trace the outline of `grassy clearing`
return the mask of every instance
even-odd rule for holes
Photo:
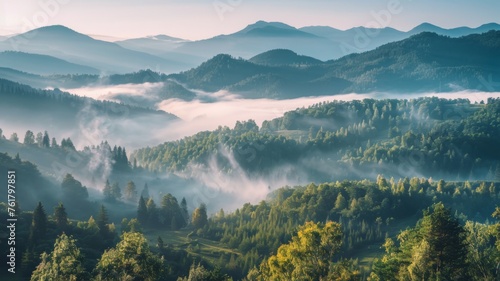
[[[224,245],[218,242],[198,237],[187,238],[187,237],[191,230],[170,231],[150,230],[146,230],[144,233],[149,242],[152,247],[156,247],[158,237],[161,237],[165,245],[167,244],[175,249],[183,249],[192,255],[200,258],[214,265],[218,262],[221,256],[236,255],[240,255],[240,252],[228,248]]]

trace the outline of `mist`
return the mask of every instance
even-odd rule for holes
[[[95,146],[106,140],[112,145],[124,146],[129,153],[137,149],[179,139],[204,131],[214,130],[221,126],[233,127],[237,121],[254,120],[259,126],[263,121],[281,117],[285,112],[323,102],[360,100],[368,98],[383,99],[391,98],[400,99],[408,99],[433,96],[448,99],[469,99],[472,103],[485,101],[490,97],[500,97],[500,93],[494,92],[461,91],[450,93],[439,93],[401,94],[391,93],[349,94],[280,100],[266,99],[244,99],[234,93],[223,91],[208,93],[192,90],[198,96],[193,102],[176,99],[160,100],[157,91],[162,88],[162,83],[145,83],[137,85],[96,86],[64,90],[74,94],[101,100],[113,101],[154,108],[174,114],[181,119],[167,123],[162,119],[149,116],[125,116],[110,121],[109,116],[100,114],[87,107],[77,113],[78,126],[74,128],[64,128],[55,124],[47,125],[21,120],[0,125],[7,137],[13,132],[17,132],[21,140],[26,130],[31,130],[35,132],[47,130],[51,136],[58,139],[70,137],[80,150],[85,146]],[[230,171],[222,170],[215,161],[216,155],[212,155],[208,165],[190,164],[186,170],[173,175],[166,172],[155,175],[145,174],[134,176],[126,180],[135,180],[139,190],[142,185],[147,182],[157,203],[165,193],[171,193],[178,198],[186,197],[191,211],[201,203],[206,203],[212,213],[221,208],[231,211],[247,202],[256,203],[265,199],[269,192],[284,186],[304,185],[310,182],[340,180],[344,174],[358,175],[362,178],[375,178],[380,170],[395,171],[402,176],[421,176],[417,170],[398,170],[398,167],[373,167],[372,172],[338,164],[335,155],[323,158],[322,162],[312,157],[276,167],[265,175],[256,176],[247,174],[238,164],[233,154],[227,147],[221,147],[218,151],[230,164]],[[102,189],[104,181],[111,176],[111,157],[102,151],[91,149],[84,162],[70,170],[84,185],[97,191]],[[41,166],[41,170],[46,174],[55,173],[49,168]]]
[[[145,83],[143,84],[131,84],[111,86],[98,86],[64,90],[74,94],[89,97],[99,100],[106,100],[155,108],[178,116],[182,121],[171,125],[163,129],[154,131],[148,137],[159,143],[178,139],[195,134],[201,131],[214,130],[221,126],[233,127],[236,122],[252,119],[260,126],[263,121],[281,117],[285,112],[308,106],[322,102],[362,100],[367,98],[382,99],[392,98],[397,99],[408,99],[433,96],[448,99],[469,99],[472,103],[485,101],[490,97],[500,97],[500,92],[461,91],[446,93],[433,92],[412,94],[376,92],[365,94],[352,93],[337,95],[305,97],[292,99],[278,100],[264,98],[260,99],[243,99],[238,94],[225,91],[219,91],[212,94],[190,89],[197,94],[197,99],[190,101],[175,99],[161,100],[158,96],[158,91],[164,83]],[[127,145],[135,149],[149,145],[155,145],[152,140],[146,143],[142,140],[127,141]],[[141,127],[150,122],[139,122]],[[126,127],[131,124],[122,124]]]

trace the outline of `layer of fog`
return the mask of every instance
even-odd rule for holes
[[[93,118],[89,114],[86,121],[74,132],[56,132],[64,136],[86,133],[87,143],[97,144],[106,139],[112,144],[124,145],[129,152],[138,148],[155,145],[189,136],[201,131],[213,130],[220,126],[233,127],[236,121],[254,119],[259,126],[265,120],[269,120],[283,116],[285,112],[323,102],[337,100],[348,101],[369,98],[384,99],[389,98],[406,99],[435,96],[441,98],[454,99],[458,98],[469,99],[472,103],[485,101],[490,97],[500,97],[500,93],[465,91],[449,93],[393,94],[383,93],[359,94],[354,93],[341,95],[310,97],[283,100],[261,99],[244,99],[234,94],[223,91],[210,94],[197,92],[201,97],[192,101],[173,99],[157,102],[154,92],[162,87],[162,83],[147,83],[139,85],[126,85],[89,87],[77,89],[67,89],[71,93],[100,100],[107,100],[123,102],[130,101],[135,104],[143,102],[180,117],[182,120],[167,124],[162,124],[145,118],[127,119],[115,124],[110,124],[102,117]],[[220,208],[233,209],[239,207],[246,202],[256,203],[264,199],[271,190],[287,185],[305,184],[314,180],[305,175],[298,176],[296,168],[291,165],[277,168],[267,176],[257,177],[249,177],[238,165],[229,151],[224,148],[224,156],[229,159],[232,166],[231,173],[223,172],[212,160],[208,166],[190,165],[186,171],[174,175],[183,180],[172,186],[172,177],[165,173],[158,175],[158,186],[170,186],[170,188],[157,188],[158,199],[162,193],[170,192],[179,198],[186,197],[191,209],[201,202],[208,203],[210,212],[214,212]],[[103,155],[95,153],[88,165],[89,172],[98,168],[100,160],[107,168],[110,164],[108,156],[103,160]],[[97,179],[102,182],[110,173],[105,168],[103,173]],[[367,177],[375,177],[375,174],[369,175],[361,171],[349,171],[353,174],[358,173]],[[203,94],[213,97],[212,102],[204,102]],[[325,174],[334,169],[332,166],[324,166]],[[136,132],[133,134],[123,132]]]
[[[146,83],[142,84],[130,84],[122,85],[89,87],[66,90],[74,94],[93,98],[99,100],[107,100],[156,108],[174,114],[184,121],[159,131],[155,131],[148,137],[160,142],[175,140],[206,130],[213,130],[220,126],[226,126],[233,127],[236,122],[252,119],[260,126],[263,121],[281,117],[285,112],[327,101],[339,100],[344,101],[361,100],[367,98],[384,99],[388,98],[407,99],[422,97],[436,97],[450,99],[462,98],[469,99],[472,103],[485,101],[490,97],[500,97],[500,93],[496,92],[461,91],[446,93],[433,92],[429,93],[404,94],[382,93],[358,94],[354,93],[338,95],[305,97],[285,100],[261,99],[244,99],[235,94],[224,91],[213,93],[205,93],[194,90],[198,95],[198,99],[191,101],[186,101],[178,99],[158,100],[156,92],[162,87],[162,83]],[[126,143],[134,149],[154,144],[150,142],[145,143],[143,139],[136,143]],[[206,102],[207,96],[211,97],[211,102]]]

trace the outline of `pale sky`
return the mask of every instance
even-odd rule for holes
[[[315,25],[325,25],[341,29],[346,29],[357,26],[389,26],[401,30],[408,30],[423,22],[429,22],[446,28],[462,26],[476,27],[482,24],[492,22],[500,22],[500,1],[496,0],[376,0],[203,0],[26,0],[20,1],[0,0],[0,35],[5,35],[19,33],[38,27],[57,24],[64,25],[82,33],[94,35],[106,35],[121,38],[133,38],[161,34],[193,40],[208,38],[221,34],[233,33],[258,20],[283,22],[296,27]]]

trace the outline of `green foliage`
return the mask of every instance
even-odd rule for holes
[[[232,280],[229,276],[225,275],[220,272],[220,269],[215,269],[211,271],[206,269],[204,266],[200,265],[201,264],[195,265],[193,264],[190,269],[189,271],[189,275],[188,276],[183,278],[179,277],[176,281],[230,281]]]
[[[88,280],[89,276],[83,266],[83,257],[80,252],[80,250],[76,245],[76,241],[71,237],[69,237],[65,234],[63,234],[57,238],[54,245],[54,249],[50,255],[43,253],[41,256],[41,262],[31,276],[32,281],[46,280],[49,281],[71,281]]]
[[[398,237],[399,247],[395,247],[390,241],[386,242],[386,249],[387,253],[380,262],[376,263],[374,268],[374,272],[371,276],[373,280],[381,279],[382,280],[470,280],[470,264],[467,258],[468,252],[466,241],[466,232],[457,219],[452,216],[450,209],[445,208],[442,203],[438,203],[433,206],[432,211],[426,211],[422,220],[418,223],[416,227],[402,232]]]
[[[33,245],[42,240],[43,240],[47,232],[48,219],[43,206],[41,202],[39,202],[33,213],[33,217],[31,225],[30,233],[30,237],[29,240],[31,245]]]
[[[98,216],[96,222],[98,229],[99,227],[99,232],[103,240],[104,239],[109,239],[110,235],[110,231],[108,226],[109,222],[109,220],[106,208],[102,205],[101,205]]]
[[[367,99],[360,101],[322,103],[285,113],[283,117],[264,122],[261,129],[257,131],[251,122],[237,124],[233,130],[223,126],[212,132],[202,132],[178,141],[168,142],[155,147],[140,149],[132,155],[149,171],[183,171],[191,169],[193,164],[209,167],[214,164],[222,171],[229,174],[238,169],[249,175],[266,175],[285,164],[294,166],[290,176],[302,173],[321,181],[336,177],[362,179],[367,169],[374,170],[374,174],[383,174],[389,177],[406,177],[419,173],[428,177],[464,180],[471,177],[494,180],[496,167],[500,160],[500,155],[494,145],[500,141],[500,118],[500,99],[489,99],[485,106],[476,105],[465,99],[449,100],[434,98],[419,98],[410,100],[379,100]],[[283,132],[297,132],[297,137]],[[308,130],[312,138],[306,138]],[[478,144],[471,147],[470,143]]]
[[[398,93],[454,91],[457,86],[461,88],[494,91],[494,86],[478,82],[490,75],[498,76],[499,61],[493,58],[500,57],[499,44],[500,31],[491,31],[483,34],[476,34],[458,38],[452,38],[428,32],[418,34],[404,40],[387,44],[370,51],[354,54],[319,64],[306,57],[302,57],[285,50],[272,50],[254,57],[250,61],[234,58],[228,55],[220,54],[192,69],[169,77],[189,86],[187,87],[213,92],[226,89],[240,94],[247,98],[278,98],[283,99],[302,96],[306,93],[311,96],[328,95],[339,93],[352,93],[393,92]]]
[[[185,220],[183,215],[183,211],[179,205],[177,200],[172,194],[168,193],[162,197],[161,206],[158,212],[159,216],[159,221],[163,226],[165,228],[173,230],[177,230],[182,227],[186,226]],[[155,216],[154,208],[152,208],[151,216]],[[153,205],[150,206],[153,207]]]
[[[133,202],[136,200],[137,196],[137,192],[135,184],[133,181],[129,181],[125,189],[125,193],[124,196],[126,200]]]
[[[295,235],[288,244],[283,245],[278,248],[277,254],[272,256],[261,265],[261,270],[265,280],[330,280],[335,275],[346,275],[343,271],[350,271],[349,266],[343,266],[341,271],[341,265],[335,266],[331,262],[334,255],[338,254],[342,241],[342,232],[339,223],[329,222],[325,224],[309,222],[298,229],[297,237]],[[335,279],[338,280],[350,280],[348,279]],[[333,270],[336,272],[329,272]]]
[[[35,143],[35,137],[33,132],[29,130],[28,130],[25,135],[23,143],[26,145],[34,145]]]
[[[118,200],[122,197],[121,190],[118,183],[116,181],[112,186],[109,182],[109,180],[106,180],[106,182],[102,192],[105,199],[105,200],[113,202]]]
[[[121,240],[114,248],[105,251],[98,263],[95,270],[96,280],[107,280],[111,281],[118,280],[142,280],[147,281],[160,280],[164,273],[164,260],[155,255],[151,252],[146,238],[141,234],[137,232],[131,232],[122,234]]]
[[[70,174],[66,174],[61,184],[61,186],[64,198],[70,202],[80,202],[88,198],[88,192],[86,187],[84,186]]]
[[[159,221],[159,211],[153,199],[151,197],[146,204],[148,213],[148,224],[146,225],[154,226],[158,225]]]
[[[57,226],[60,231],[65,231],[68,225],[68,220],[66,210],[62,203],[58,203],[60,204],[54,208],[54,217]]]
[[[148,220],[148,210],[144,199],[143,196],[140,196],[137,212],[137,218],[140,223],[144,225],[147,224]]]
[[[194,210],[192,216],[192,224],[196,229],[200,229],[207,225],[208,221],[206,206],[206,205],[202,203],[199,207]]]

